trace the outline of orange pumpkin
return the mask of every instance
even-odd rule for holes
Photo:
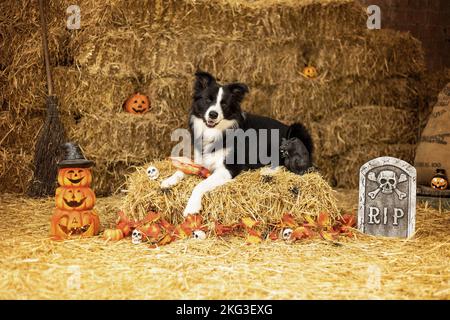
[[[437,171],[431,181],[431,187],[438,190],[444,190],[448,188],[448,180],[445,169],[440,168],[435,170]]]
[[[105,229],[103,234],[103,238],[106,240],[111,240],[116,241],[120,240],[124,238],[124,234],[123,234],[122,230],[118,229]]]
[[[150,110],[151,106],[149,98],[145,95],[143,95],[139,93],[135,93],[127,99],[123,105],[123,109],[127,112],[133,114],[144,114]]]
[[[431,182],[431,184],[432,188],[440,190],[444,190],[447,189],[448,185],[448,181],[443,177],[434,177]]]
[[[62,168],[58,170],[58,182],[60,186],[79,187],[90,187],[92,180],[92,176],[91,169],[87,168],[78,168]]]
[[[51,221],[51,236],[61,239],[67,239],[73,237],[90,237],[98,234],[100,226],[99,218],[94,210],[86,211],[67,211],[59,209],[55,209]]]
[[[308,66],[304,68],[302,73],[305,77],[310,78],[312,79],[317,77],[318,75],[317,69],[316,68],[311,66]]]
[[[60,209],[72,211],[76,211],[89,210],[93,208],[96,200],[96,196],[92,189],[88,188],[68,187],[60,187],[56,189],[56,207]]]

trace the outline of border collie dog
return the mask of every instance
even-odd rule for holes
[[[297,123],[289,126],[270,118],[244,113],[241,109],[241,103],[249,88],[243,83],[235,83],[223,85],[219,84],[213,76],[206,72],[197,72],[194,88],[193,102],[189,118],[189,122],[194,149],[195,161],[210,170],[211,175],[196,186],[193,191],[184,210],[184,216],[201,212],[202,195],[231,180],[244,170],[260,168],[269,164],[274,168],[284,164],[290,171],[301,174],[312,167],[312,157],[313,145],[311,137],[303,125]],[[173,175],[161,182],[161,189],[167,189],[179,183],[185,176],[184,172],[176,171]],[[280,148],[282,143],[286,148]]]

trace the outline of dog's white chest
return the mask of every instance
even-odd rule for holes
[[[227,154],[227,150],[225,149],[221,149],[211,152],[207,152],[202,154],[202,158],[201,162],[203,166],[207,168],[208,170],[213,171],[224,166],[225,159]]]

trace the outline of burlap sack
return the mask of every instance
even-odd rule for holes
[[[422,135],[416,151],[415,164],[417,171],[417,184],[429,186],[432,178],[438,168],[442,168],[446,170],[447,176],[450,176],[450,82],[440,93],[436,104],[433,109]]]

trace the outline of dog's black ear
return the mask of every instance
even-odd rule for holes
[[[198,92],[203,90],[212,84],[216,82],[216,79],[210,73],[201,71],[197,71],[195,74],[196,79],[195,82],[194,89],[197,93]]]
[[[230,84],[227,86],[233,96],[234,96],[240,101],[242,101],[245,96],[245,94],[249,92],[249,89],[247,85],[242,83],[232,83],[234,84]]]

